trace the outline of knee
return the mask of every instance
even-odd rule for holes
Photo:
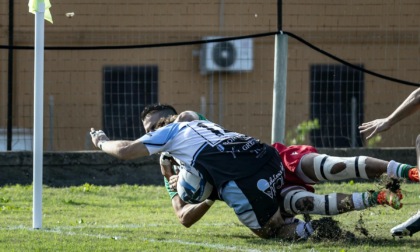
[[[261,238],[266,239],[274,238],[278,237],[278,232],[281,227],[285,224],[282,217],[281,218],[280,210],[277,210],[276,212],[261,229],[251,229],[255,234]]]
[[[270,239],[275,238],[276,235],[274,234],[277,232],[275,232],[264,230],[266,228],[261,228],[263,229],[251,229],[253,232],[254,233],[260,238],[265,239]]]
[[[293,216],[298,214],[312,212],[315,206],[314,199],[314,194],[307,191],[298,187],[293,187],[283,191],[281,195],[281,203],[282,211]]]
[[[314,198],[309,196],[304,196],[306,197],[299,198],[295,203],[296,210],[297,210],[302,213],[304,213],[309,212],[314,210]]]

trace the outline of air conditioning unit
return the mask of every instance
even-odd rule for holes
[[[247,39],[243,39],[219,42],[213,42],[204,44],[201,50],[200,55],[200,70],[202,74],[218,71],[234,72],[239,71],[251,71],[253,68],[253,43],[252,39],[248,38]],[[218,37],[211,36],[202,38],[205,40],[209,40],[221,38],[222,37]]]

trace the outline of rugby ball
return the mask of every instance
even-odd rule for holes
[[[213,185],[206,181],[202,175],[198,170],[194,169],[184,169],[186,168],[180,170],[178,174],[177,190],[178,194],[183,201],[187,203],[193,204],[197,204],[207,199],[211,194],[213,189]]]

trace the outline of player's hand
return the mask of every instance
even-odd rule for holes
[[[174,164],[176,164],[176,163],[171,155],[167,152],[162,152],[159,159],[161,171],[162,175],[169,181],[169,180],[171,176],[176,174],[175,170],[174,169]]]
[[[366,139],[370,139],[372,137],[376,134],[387,130],[392,127],[391,126],[388,119],[386,118],[381,118],[383,119],[378,119],[368,122],[362,124],[359,128],[360,133],[369,133],[369,134],[366,138]]]
[[[162,152],[160,156],[160,157],[159,161],[161,165],[165,166],[169,166],[172,165],[172,161],[173,159],[172,155],[168,152]]]
[[[101,144],[106,141],[109,141],[109,139],[106,135],[102,130],[97,130],[97,131],[93,128],[91,128],[91,130],[90,134],[92,139],[92,143],[97,147],[101,149]]]
[[[177,190],[178,175],[174,175],[170,177],[169,182],[170,188],[175,191]]]

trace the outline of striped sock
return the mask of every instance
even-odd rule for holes
[[[409,178],[409,170],[413,168],[415,168],[414,167],[407,164],[402,164],[397,162],[393,160],[391,160],[388,165],[387,169],[387,173],[390,177],[403,178]]]
[[[362,193],[353,193],[352,195],[352,199],[355,210],[362,210],[367,208],[371,206],[369,201],[370,193],[368,192],[364,192]]]
[[[400,171],[401,171],[400,173],[402,178],[407,178],[408,180],[409,176],[409,171],[415,167],[407,164],[401,164],[400,166]]]
[[[378,200],[377,200],[379,192],[373,192],[369,194],[369,200],[368,198],[369,204],[370,206],[374,206],[378,205]]]

